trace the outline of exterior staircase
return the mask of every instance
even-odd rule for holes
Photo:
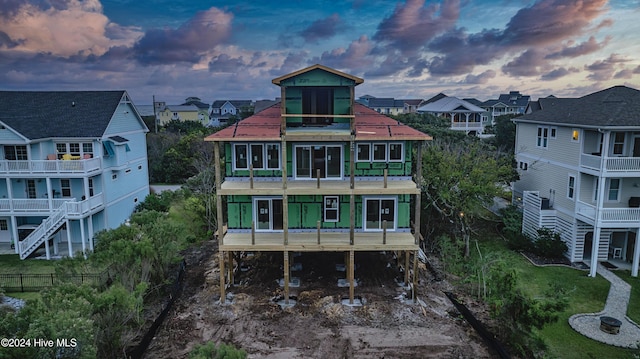
[[[19,242],[20,259],[25,259],[30,255],[64,224],[67,213],[67,205],[65,203],[52,213],[52,215],[48,217],[32,232],[23,240]]]

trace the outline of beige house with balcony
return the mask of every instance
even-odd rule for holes
[[[516,159],[521,180],[514,183],[514,199],[523,201],[523,232],[533,235],[540,226],[550,228],[559,233],[568,246],[567,257],[573,262],[585,262],[591,267],[590,275],[595,277],[597,262],[607,261],[619,267],[630,268],[633,276],[637,276],[640,257],[640,91],[624,86],[617,86],[578,98],[541,98],[535,105],[536,109],[513,120],[516,124]]]

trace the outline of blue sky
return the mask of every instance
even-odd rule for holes
[[[639,0],[558,0],[510,1],[504,0],[396,1],[369,0],[335,1],[250,1],[26,0],[3,0],[0,4],[0,90],[68,90],[123,89],[128,91],[136,104],[151,104],[152,97],[174,104],[194,95],[209,103],[221,99],[274,99],[280,92],[270,79],[318,63],[364,78],[365,82],[356,89],[356,96],[367,94],[379,97],[428,98],[440,92],[453,96],[489,99],[511,90],[518,90],[535,98],[552,94],[564,97],[580,96],[615,85],[640,88],[640,6]]]

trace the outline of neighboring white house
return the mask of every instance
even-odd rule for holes
[[[427,104],[420,106],[417,110],[418,113],[429,113],[439,117],[443,117],[451,120],[451,130],[464,131],[468,134],[478,135],[483,133],[484,129],[482,118],[482,114],[485,110],[464,100],[455,97],[451,97],[440,94],[430,100],[427,100]]]
[[[515,152],[520,178],[514,185],[514,200],[522,200],[523,210],[523,232],[533,235],[540,226],[550,228],[559,233],[568,246],[567,257],[573,262],[587,262],[591,267],[590,275],[595,276],[598,261],[607,261],[631,268],[632,275],[637,277],[640,254],[640,91],[624,86],[617,86],[578,98],[542,98],[530,106],[531,111],[513,120],[516,125],[516,139]]]
[[[54,92],[0,91],[0,247],[9,247],[23,259],[33,255],[51,256],[66,253],[72,257],[75,251],[89,252],[94,249],[94,234],[102,230],[118,227],[125,222],[137,206],[149,193],[149,184],[146,139],[147,128],[125,91],[76,91]]]
[[[484,117],[484,122],[488,122],[490,124],[495,124],[495,118],[503,115],[520,114],[524,114],[530,102],[530,96],[526,95],[522,95],[519,91],[511,91],[507,94],[500,94],[498,99],[491,99],[486,101],[479,106],[486,110]]]

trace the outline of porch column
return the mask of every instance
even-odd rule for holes
[[[83,180],[83,190],[85,200],[90,198],[89,187],[89,181],[88,177],[84,177]]]
[[[608,154],[610,132],[605,132],[603,136],[603,145],[600,164],[600,174],[598,177],[598,187],[594,223],[594,236],[592,244],[592,256],[590,266],[590,270],[589,277],[595,277],[596,275],[598,260],[598,253],[601,231],[601,211],[604,205],[606,178],[602,177],[603,173],[604,175],[606,158]]]
[[[20,254],[19,236],[18,232],[16,216],[12,216],[10,217],[11,221],[11,225],[12,229],[11,228],[12,236],[12,240],[14,244],[14,249],[16,254]]]
[[[67,235],[68,251],[69,257],[73,258],[73,252],[71,234],[70,222],[67,218],[66,220],[66,229]]]
[[[93,215],[90,215],[88,218],[88,222],[89,240],[89,249],[92,253],[94,250],[94,236],[93,219]]]
[[[418,274],[419,276],[418,269],[419,271],[418,264],[418,250],[414,251],[413,272],[413,279],[412,294],[412,298],[415,304],[416,302],[417,304],[417,294]]]
[[[640,260],[640,228],[636,228],[636,236],[633,255],[632,269],[631,273],[632,277],[638,277],[639,264]]]
[[[51,183],[51,178],[48,177],[45,179],[46,183],[47,190],[48,208],[52,211],[56,209],[55,207],[54,209],[53,202],[53,191]]]
[[[8,191],[9,207],[9,208],[12,213],[14,209],[13,200],[13,194],[12,183],[10,178],[6,178],[7,190]],[[17,239],[18,237],[16,235],[16,245],[17,243]]]
[[[82,250],[84,259],[87,259],[86,245],[85,240],[86,242],[86,237],[84,225],[84,219],[81,218],[79,221],[80,225],[81,238],[82,244]]]
[[[45,245],[46,259],[49,260],[51,259],[50,252],[49,241],[47,238],[45,241]]]

